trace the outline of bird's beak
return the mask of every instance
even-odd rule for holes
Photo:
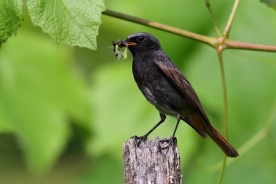
[[[134,46],[138,44],[135,42],[129,42],[127,39],[126,42],[128,46]]]
[[[133,46],[138,44],[134,42],[133,42],[127,42],[128,47],[129,46]]]

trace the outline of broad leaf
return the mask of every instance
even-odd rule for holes
[[[16,34],[17,29],[20,25],[20,22],[22,18],[22,0],[1,0],[0,3],[0,45],[6,41],[12,34]]]
[[[29,0],[28,5],[29,13],[33,22],[35,26],[40,26],[45,33],[47,33],[56,40],[57,43],[62,42],[74,46],[86,47],[92,49],[97,49],[96,38],[101,21],[100,19],[101,13],[105,8],[102,0],[81,0],[83,1],[75,0],[39,0],[41,1],[33,0]]]

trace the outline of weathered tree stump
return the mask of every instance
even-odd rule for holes
[[[167,147],[169,143],[168,139],[162,139],[156,138],[152,140],[147,140],[144,142],[142,141],[138,148],[137,144],[138,140],[134,138],[129,138],[123,145],[124,175],[126,184],[182,184],[182,176],[180,168],[180,157],[176,142],[168,148]]]

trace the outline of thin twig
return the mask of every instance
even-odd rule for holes
[[[226,141],[228,138],[228,107],[227,96],[226,81],[224,67],[223,62],[222,53],[224,49],[224,47],[220,46],[217,49],[217,51],[220,67],[222,82],[223,99],[224,105],[224,128]],[[223,177],[226,165],[226,161],[227,159],[226,154],[224,157],[222,166],[219,178],[217,183],[220,184],[221,184]]]
[[[227,156],[225,155],[224,154],[223,162],[221,168],[222,166],[221,170],[217,184],[221,184],[222,182],[222,180],[223,178],[226,165]]]
[[[225,137],[227,140],[228,136],[228,107],[227,96],[226,81],[224,67],[223,62],[222,53],[224,49],[225,48],[218,48],[217,51],[218,56],[219,60],[221,74],[222,82],[223,94],[224,110],[224,125]]]
[[[215,43],[215,39],[213,38],[198,34],[184,30],[170,26],[156,22],[147,20],[140,18],[128,15],[107,9],[107,10],[103,12],[103,14],[125,20],[139,24],[151,27],[165,31],[178,35],[188,38],[196,40],[209,45],[213,47],[214,43]]]
[[[211,10],[211,6],[210,5],[209,0],[205,0],[205,4],[209,13],[211,20],[217,33],[218,37],[222,37],[222,34],[221,34],[219,29],[216,23],[215,19]]]
[[[227,39],[225,41],[225,45],[226,49],[235,49],[252,50],[261,51],[272,52],[276,52],[276,46],[270,45],[256,44],[241,42],[231,40]]]
[[[222,38],[213,38],[198,34],[187,31],[170,26],[166,25],[160,23],[147,20],[132,16],[117,12],[111,10],[107,10],[102,13],[109,16],[114,17],[143,25],[154,28],[172,33],[178,35],[188,38],[196,40],[211,46],[212,47],[217,48],[218,45],[225,45],[225,49],[235,49],[252,50],[265,51],[272,52],[276,52],[276,46],[265,45],[248,43],[244,42],[241,42],[225,39],[223,43],[219,40]]]
[[[240,0],[236,0],[233,6],[232,11],[227,22],[225,29],[223,33],[223,35],[227,38],[228,38],[229,34],[233,21],[235,15],[239,4],[240,2]]]

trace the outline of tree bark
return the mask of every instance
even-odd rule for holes
[[[123,145],[124,175],[126,184],[181,184],[183,179],[180,168],[180,158],[178,149],[176,143],[173,143],[168,149],[169,139],[162,139],[156,138],[152,140],[147,140],[144,142],[142,141],[138,148],[137,143],[138,139],[134,138],[129,138]]]

